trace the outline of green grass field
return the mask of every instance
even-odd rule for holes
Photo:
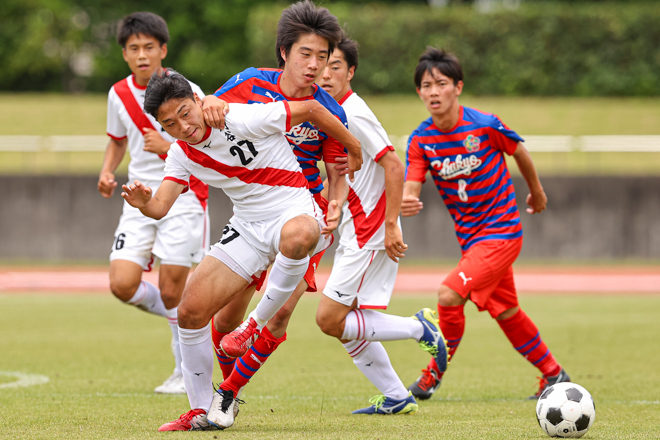
[[[660,98],[525,98],[464,96],[460,99],[462,104],[498,114],[510,126],[523,136],[532,135],[660,135]],[[5,94],[0,97],[0,135],[105,135],[106,95]],[[660,175],[660,153],[572,153],[532,153],[541,175],[562,174]],[[49,153],[0,152],[0,174],[30,173],[52,173],[97,174],[102,164],[103,152]],[[428,116],[420,100],[414,95],[366,96],[366,100],[390,135],[406,136]],[[126,174],[128,160],[125,160],[118,170]]]
[[[463,342],[439,392],[430,400],[421,402],[418,413],[406,416],[352,416],[349,411],[364,406],[376,390],[358,371],[339,343],[316,329],[313,316],[320,296],[304,297],[290,323],[289,338],[247,388],[236,425],[225,432],[157,433],[158,426],[189,409],[185,396],[155,396],[151,390],[171,373],[172,363],[169,351],[169,329],[163,320],[132,309],[107,296],[18,294],[1,296],[0,349],[0,438],[15,439],[197,438],[294,439],[384,439],[417,438],[477,439],[546,438],[534,419],[535,403],[523,399],[535,390],[537,371],[521,358],[486,314],[478,314],[472,306],[466,307],[467,327]],[[591,391],[596,401],[596,423],[584,439],[648,439],[660,437],[660,377],[656,335],[660,334],[660,296],[591,296],[565,295],[561,296],[523,296],[521,304],[538,325],[546,342],[574,380]],[[396,370],[407,386],[428,360],[411,340],[385,344]],[[433,306],[434,296],[394,296],[390,313],[410,315],[425,306]],[[12,379],[7,371],[49,376],[50,382],[38,386],[7,388]]]

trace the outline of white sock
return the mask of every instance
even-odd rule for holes
[[[134,295],[127,303],[135,306],[140,309],[150,313],[165,317],[167,316],[166,309],[161,297],[160,291],[156,286],[149,282],[145,281],[141,281]]]
[[[398,400],[402,400],[408,397],[408,391],[392,367],[390,360],[386,351],[380,342],[356,341],[351,341],[343,345],[353,359],[354,364],[381,393],[387,397]]]
[[[345,328],[341,339],[348,340],[387,341],[411,339],[418,341],[421,339],[424,330],[422,324],[417,320],[410,317],[405,317],[390,315],[372,310],[355,309],[348,313],[345,320]]]
[[[299,260],[295,260],[278,253],[269,275],[266,290],[261,300],[254,311],[250,316],[254,317],[258,325],[263,327],[287,301],[303,278],[307,270],[310,260],[308,256]]]
[[[213,353],[214,353],[209,324],[201,329],[187,329],[179,328],[179,335],[182,360],[181,367],[185,385],[191,409],[195,409],[200,408],[209,411],[214,393],[212,381],[213,363]]]
[[[180,348],[178,328],[177,313],[177,307],[166,310],[167,319],[172,333],[171,347],[174,357],[175,361],[175,365],[174,374],[181,374],[181,353]]]

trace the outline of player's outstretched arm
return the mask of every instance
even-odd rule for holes
[[[404,257],[408,246],[403,242],[402,233],[398,225],[398,216],[402,204],[405,169],[398,156],[394,151],[389,151],[381,157],[378,163],[385,170],[385,187],[386,199],[385,222],[385,248],[388,255],[393,261],[398,262],[398,259]]]
[[[329,236],[338,226],[342,207],[347,198],[349,189],[348,184],[344,177],[337,168],[341,167],[341,163],[326,163],[327,185],[324,181],[324,191],[327,187],[327,193],[322,195],[329,201],[328,212],[326,219],[327,226],[322,231],[325,236]]]
[[[401,206],[401,216],[413,216],[418,214],[423,208],[423,203],[420,201],[419,196],[421,194],[422,182],[412,181],[406,181],[404,184],[403,194]]]
[[[225,122],[225,117],[229,110],[227,103],[214,95],[207,95],[202,100],[202,110],[204,117],[206,123],[212,127],[223,131]]]
[[[185,186],[170,180],[164,180],[155,195],[152,196],[152,189],[146,186],[138,180],[135,180],[133,184],[127,184],[122,186],[123,191],[121,195],[130,205],[139,209],[146,216],[158,220],[162,218],[167,214],[174,203],[185,187]]]
[[[544,191],[534,165],[529,153],[522,142],[519,142],[513,156],[522,175],[526,181],[530,192],[525,200],[530,207],[525,210],[530,214],[541,213],[546,208],[547,202],[547,197]]]
[[[106,148],[104,159],[97,186],[98,190],[104,198],[111,198],[117,185],[117,183],[115,179],[114,172],[121,162],[125,154],[127,147],[127,139],[116,140],[111,138]]]
[[[348,152],[349,176],[350,180],[354,182],[354,172],[360,170],[362,163],[362,154],[359,140],[353,136],[341,122],[321,104],[315,100],[308,100],[304,101],[296,101],[288,102],[291,113],[291,126],[299,125],[304,122],[310,122],[314,124],[344,146]]]

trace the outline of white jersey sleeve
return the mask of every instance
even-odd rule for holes
[[[391,150],[391,143],[386,132],[380,123],[375,117],[372,112],[363,112],[352,114],[349,119],[349,127],[350,131],[361,143],[361,147],[363,151],[363,155],[367,155],[373,160],[378,161],[384,153]]]
[[[279,101],[279,102],[252,104],[241,104],[233,103],[229,104],[229,111],[226,116],[226,123],[233,133],[246,139],[265,138],[274,134],[287,132],[290,128],[290,120],[291,116],[287,101]]]
[[[114,88],[111,88],[108,94],[106,132],[112,139],[118,140],[126,138],[128,134],[127,128],[122,121],[119,115],[120,111],[123,107],[123,105]]]
[[[170,147],[165,163],[165,175],[164,180],[171,180],[186,186],[185,192],[187,192],[191,175],[191,173],[187,164],[189,159],[177,143],[173,143]]]

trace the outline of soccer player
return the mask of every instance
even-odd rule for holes
[[[363,100],[351,90],[351,82],[358,65],[358,45],[352,40],[343,37],[330,57],[319,83],[345,110],[350,130],[360,141],[363,154],[363,166],[350,185],[348,200],[344,205],[342,221],[339,227],[340,239],[331,274],[323,292],[316,316],[317,323],[323,332],[339,339],[357,367],[382,394],[369,401],[374,405],[353,412],[353,414],[404,414],[417,411],[418,406],[415,399],[396,374],[381,341],[415,339],[424,350],[432,352],[443,372],[447,364],[447,347],[432,309],[423,309],[411,318],[388,315],[376,310],[386,309],[391,297],[398,268],[398,259],[404,257],[407,246],[403,240],[398,217],[403,193],[404,168],[379,121]]]
[[[522,231],[514,190],[503,153],[513,156],[530,192],[526,199],[528,214],[541,213],[546,207],[547,199],[530,156],[520,136],[503,124],[497,116],[461,106],[458,100],[463,88],[463,72],[456,55],[429,47],[421,56],[414,75],[416,90],[431,116],[414,131],[408,140],[406,177],[402,206],[402,216],[416,215],[424,207],[419,198],[425,174],[429,171],[454,221],[456,234],[462,251],[462,258],[443,282],[438,293],[438,307],[440,327],[448,342],[449,354],[453,356],[463,336],[465,324],[464,305],[469,298],[481,311],[487,310],[496,321],[517,351],[542,372],[539,391],[532,398],[537,398],[549,384],[569,381],[569,377],[556,360],[542,339],[536,326],[520,307],[514,283],[512,266],[522,247]],[[416,397],[427,400],[439,386],[444,374],[432,359],[422,374],[409,388]]]
[[[115,234],[110,259],[110,289],[119,300],[145,311],[166,318],[172,333],[171,345],[175,360],[174,372],[164,383],[155,389],[155,393],[184,393],[177,323],[177,309],[191,265],[200,262],[209,241],[207,206],[208,187],[193,178],[190,192],[178,199],[167,216],[159,220],[147,218],[126,202]],[[110,137],[99,178],[98,189],[103,197],[111,198],[117,185],[114,174],[128,149],[131,159],[129,166],[129,181],[139,180],[156,190],[165,175],[165,158],[173,140],[167,133],[162,132],[153,117],[143,112],[145,90],[152,73],[162,71],[162,60],[167,56],[168,29],[166,23],[161,17],[149,12],[137,12],[127,16],[119,23],[117,39],[122,48],[123,56],[132,73],[111,87],[108,97],[107,133]],[[160,258],[159,287],[142,280],[142,272],[151,270],[154,256]],[[194,92],[203,97],[203,93],[198,86],[191,84]]]
[[[132,184],[123,186],[123,197],[146,216],[157,219],[164,217],[180,195],[190,187],[190,179],[193,174],[214,187],[222,188],[234,204],[234,213],[222,236],[200,263],[185,288],[178,313],[183,375],[191,409],[176,420],[160,427],[160,431],[224,428],[231,426],[236,401],[231,391],[220,394],[214,392],[212,383],[213,355],[209,321],[216,312],[226,306],[237,296],[245,296],[246,290],[274,260],[266,293],[274,303],[261,303],[257,313],[269,320],[279,308],[280,297],[288,298],[306,272],[310,256],[330,245],[330,239],[320,237],[328,234],[322,213],[307,189],[307,182],[283,134],[293,126],[309,120],[345,144],[359,147],[359,143],[334,116],[315,100],[289,103],[283,102],[260,105],[231,104],[223,130],[213,129],[205,123],[200,100],[182,75],[170,71],[155,74],[150,81],[146,92],[145,108],[177,142],[171,146],[167,156],[164,180],[153,198],[151,189],[137,180]],[[231,423],[225,422],[229,413]]]
[[[341,38],[342,31],[336,18],[326,8],[317,8],[311,1],[301,1],[284,10],[278,23],[276,43],[276,53],[280,69],[265,69],[249,68],[230,79],[215,95],[229,103],[264,103],[278,101],[294,102],[315,99],[346,124],[345,112],[331,96],[315,84],[326,65],[328,57]],[[225,379],[219,390],[232,390],[236,395],[286,338],[286,327],[297,302],[304,292],[317,290],[314,275],[322,253],[318,253],[310,262],[307,273],[289,300],[268,324],[253,312],[237,331],[230,334],[241,322],[249,303],[249,296],[242,297],[213,317],[213,339],[217,357]],[[327,223],[331,230],[338,224],[340,208],[348,193],[347,182],[338,169],[347,164],[338,162],[339,158],[346,158],[345,146],[348,153],[349,176],[362,165],[362,152],[350,145],[343,145],[313,124],[306,123],[293,127],[285,133],[301,166],[315,200],[327,214]],[[324,189],[318,165],[319,160],[324,160],[329,183],[327,200],[319,194]],[[214,98],[208,96],[203,102],[211,108]],[[256,334],[260,335],[251,349]],[[265,295],[261,301],[270,301]],[[233,358],[241,356],[238,362]]]

